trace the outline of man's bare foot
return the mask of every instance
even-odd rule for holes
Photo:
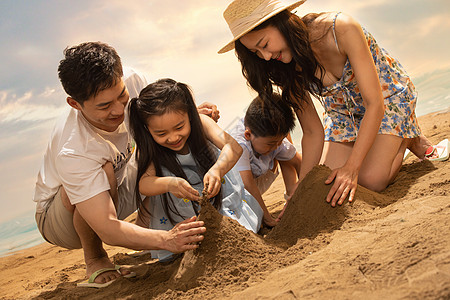
[[[86,259],[86,273],[88,278],[95,272],[101,269],[108,268],[114,268],[114,264],[110,261],[108,257],[102,257],[95,259]],[[98,275],[95,279],[94,283],[105,283],[114,280],[123,275],[127,275],[131,271],[125,268],[120,268],[119,272],[115,270],[105,272]]]
[[[426,152],[428,149],[432,149],[431,146],[433,146],[429,140],[425,137],[425,136],[421,135],[420,136],[413,138],[410,139],[410,142],[408,147],[407,148],[421,160],[426,159],[425,154],[430,154]],[[429,157],[426,158],[433,158],[433,156]]]

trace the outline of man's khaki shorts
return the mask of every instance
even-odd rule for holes
[[[69,249],[78,249],[82,247],[81,242],[73,224],[73,214],[66,209],[63,204],[61,198],[61,189],[59,189],[52,201],[47,205],[46,210],[40,213],[36,213],[35,217],[39,231],[45,240],[52,244],[60,246]]]
[[[43,212],[37,212],[35,216],[38,228],[44,239],[50,243],[56,245],[69,249],[78,249],[82,247],[80,239],[73,225],[73,213],[69,212],[64,206],[61,199],[61,189],[59,189],[55,196],[48,204],[46,208]],[[136,178],[136,170],[132,164],[127,169],[127,174],[123,182],[118,189],[119,202],[116,208],[117,216],[119,220],[123,220],[137,210],[137,208],[134,193]]]

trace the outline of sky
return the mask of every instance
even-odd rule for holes
[[[0,222],[34,209],[32,198],[36,179],[51,131],[57,118],[68,106],[65,101],[66,95],[60,85],[57,75],[57,66],[62,57],[64,48],[88,41],[103,41],[114,47],[122,58],[123,65],[134,68],[146,77],[149,82],[166,76],[185,83],[192,87],[197,103],[207,101],[217,104],[221,112],[219,124],[225,129],[230,128],[238,118],[242,117],[254,94],[248,89],[241,73],[240,65],[233,52],[220,55],[216,52],[232,38],[222,14],[230,0],[136,0],[132,1],[112,0],[79,0],[75,1],[53,0],[28,1],[24,0],[0,0],[0,55],[3,59],[0,65],[0,205]],[[310,12],[341,11],[351,15],[373,34],[379,43],[401,62],[413,79],[419,91],[418,115],[438,110],[450,104],[450,0],[367,0],[363,1],[345,0],[309,0],[296,10],[300,16]]]

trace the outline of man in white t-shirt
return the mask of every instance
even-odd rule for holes
[[[239,160],[236,164],[236,168],[240,172],[245,188],[258,202],[263,210],[264,214],[263,223],[270,227],[275,226],[278,222],[282,214],[282,212],[276,220],[271,216],[263,200],[262,195],[267,191],[278,175],[278,162],[280,165],[286,189],[285,198],[288,201],[297,187],[301,163],[301,155],[288,139],[290,131],[294,128],[294,115],[292,110],[288,103],[282,100],[280,95],[274,93],[272,98],[264,101],[258,97],[253,100],[247,109],[245,117],[239,121],[237,125],[230,131],[230,135],[241,145],[243,152]]]
[[[89,285],[99,287],[107,285],[121,275],[131,275],[130,271],[113,265],[103,247],[103,243],[139,250],[164,249],[177,253],[198,247],[196,243],[202,240],[205,229],[203,222],[197,221],[193,218],[180,223],[169,231],[147,229],[122,220],[138,209],[142,199],[135,199],[136,168],[133,162],[134,144],[128,132],[125,122],[127,104],[129,100],[129,92],[134,98],[146,84],[146,80],[133,71],[123,74],[121,60],[114,48],[101,42],[88,42],[66,49],[58,69],[59,78],[64,89],[68,94],[67,101],[71,108],[55,126],[37,179],[34,198],[36,205],[36,220],[41,234],[48,242],[69,249],[83,248],[87,274],[90,280]],[[198,108],[200,112],[212,113],[213,117],[218,118],[218,112],[215,106],[208,104]]]

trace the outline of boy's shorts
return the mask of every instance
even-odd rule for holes
[[[82,248],[81,242],[73,224],[73,213],[69,212],[63,205],[61,197],[61,189],[59,189],[53,199],[49,201],[48,205],[43,212],[37,212],[35,217],[39,231],[45,240],[49,243],[69,249],[77,249]],[[118,187],[119,203],[116,209],[117,215],[119,220],[123,220],[137,210],[134,193],[134,189],[136,180],[136,172],[131,168],[127,168],[127,175],[124,179],[123,183]]]
[[[264,174],[256,178],[255,177],[256,184],[262,196],[267,190],[268,190],[279,174],[278,168],[275,168],[275,173],[271,170],[270,169]]]

